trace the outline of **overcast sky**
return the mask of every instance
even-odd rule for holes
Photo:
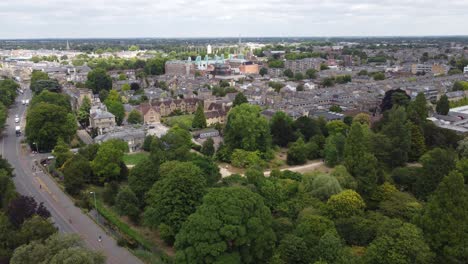
[[[0,38],[73,38],[96,37],[102,38],[113,37],[198,37],[277,36],[372,36],[411,35],[468,35],[468,0],[281,0],[0,0]]]

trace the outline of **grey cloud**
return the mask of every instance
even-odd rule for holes
[[[464,0],[385,0],[379,1],[371,0],[212,0],[26,0],[0,0],[0,38],[65,37],[183,37],[236,36],[240,34],[244,36],[305,36],[384,35],[468,35],[468,30],[465,25],[464,17],[468,10],[468,1]]]

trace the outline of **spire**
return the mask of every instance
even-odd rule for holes
[[[70,47],[68,39],[66,45],[66,50],[70,50]]]

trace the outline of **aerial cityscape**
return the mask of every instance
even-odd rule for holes
[[[236,3],[213,0],[196,3],[182,0],[162,1],[38,1],[0,2],[0,105],[0,264],[71,263],[75,264],[138,263],[399,264],[468,263],[468,34],[464,19],[468,6],[464,1],[398,1],[384,2],[334,0],[326,1],[261,0],[256,2],[240,0]]]

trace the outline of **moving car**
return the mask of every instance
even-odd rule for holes
[[[24,106],[26,104],[26,100],[23,100],[21,101]]]
[[[19,123],[20,120],[19,117],[15,117],[15,123]]]
[[[15,128],[16,134],[16,136],[20,136],[21,134],[20,126],[16,126]]]
[[[26,101],[25,99],[25,104],[28,105],[29,105],[29,99],[27,99]]]

